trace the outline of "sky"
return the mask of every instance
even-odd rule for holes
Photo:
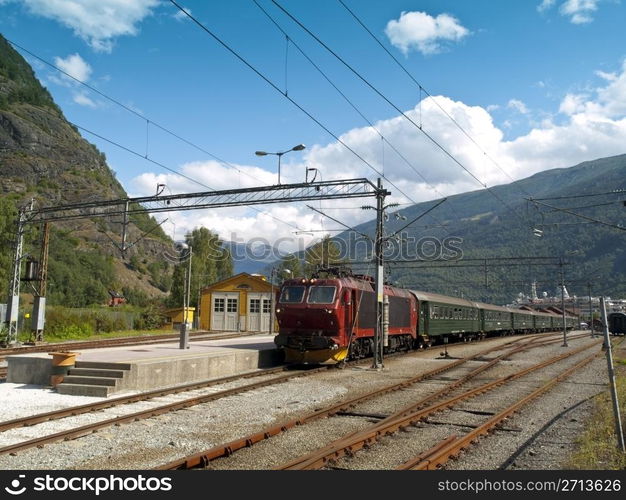
[[[180,9],[169,0],[0,0],[0,33],[17,46],[70,121],[79,127],[83,136],[104,152],[118,179],[131,196],[156,195],[157,184],[166,184],[165,194],[277,184],[277,155],[255,156],[255,151],[281,152],[303,143],[304,151],[291,151],[282,157],[281,182],[304,182],[306,168],[317,168],[320,180],[381,177],[400,207],[527,177],[535,173],[626,152],[626,8],[621,0],[420,0],[319,0],[313,3],[294,0],[180,0]],[[176,240],[195,227],[204,226],[232,241],[281,241],[283,251],[296,251],[340,225],[301,204],[169,213],[163,227]],[[350,226],[368,220],[374,212],[361,210],[364,200],[320,202],[314,206]]]

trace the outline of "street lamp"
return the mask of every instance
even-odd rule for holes
[[[254,153],[258,156],[274,155],[278,156],[278,184],[281,184],[280,178],[281,166],[281,159],[282,155],[292,151],[302,151],[307,147],[303,144],[299,144],[288,150],[280,152],[273,152],[257,151]]]
[[[179,345],[180,349],[189,349],[189,332],[187,327],[188,323],[188,314],[190,303],[191,270],[192,254],[192,246],[187,244],[186,242],[181,241],[176,243],[175,247],[181,254],[183,250],[187,250],[188,264],[188,268],[185,274],[183,297],[183,323],[180,330]]]

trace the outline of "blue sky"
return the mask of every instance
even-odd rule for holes
[[[545,169],[570,166],[586,160],[623,153],[626,142],[626,9],[620,0],[526,0],[505,2],[490,0],[385,1],[343,0],[433,98],[426,97],[337,0],[276,1],[318,36],[487,185],[509,182]],[[166,0],[0,0],[0,32],[9,39],[146,117],[223,160],[228,166],[171,136],[23,52],[70,121],[215,189],[276,183],[276,156],[255,157],[254,150],[281,151],[304,142],[308,149],[283,156],[282,181],[303,181],[305,166],[318,168],[325,179],[378,175]],[[182,6],[380,171],[404,193],[389,186],[396,202],[409,203],[481,188],[480,184],[427,140],[424,135],[327,52],[270,0],[256,0],[289,35],[289,43],[253,0],[213,1],[187,0]],[[285,250],[309,243],[312,235],[293,235],[294,229],[323,229],[337,226],[303,206],[266,207],[262,212],[244,209],[170,214],[167,230],[175,236],[203,224],[227,239],[290,238]],[[130,195],[154,194],[157,182],[165,182],[171,192],[204,191],[203,187],[83,131],[84,137],[105,152],[111,166]],[[296,43],[376,126],[374,131],[299,53]],[[370,216],[347,203],[334,203],[328,213],[352,225]],[[481,147],[474,145],[439,108],[444,108]],[[392,151],[393,146],[410,161],[412,168]]]

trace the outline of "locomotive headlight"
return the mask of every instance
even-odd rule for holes
[[[278,307],[276,310],[276,313],[280,313],[281,311],[280,307],[279,309]]]

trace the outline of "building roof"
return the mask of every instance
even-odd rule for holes
[[[256,285],[262,288],[269,290],[272,288],[272,284],[269,282],[265,276],[258,274],[251,274],[243,272],[225,279],[214,283],[203,288],[203,292],[205,291],[209,291],[225,287],[230,283],[239,281],[244,280],[251,282]]]

